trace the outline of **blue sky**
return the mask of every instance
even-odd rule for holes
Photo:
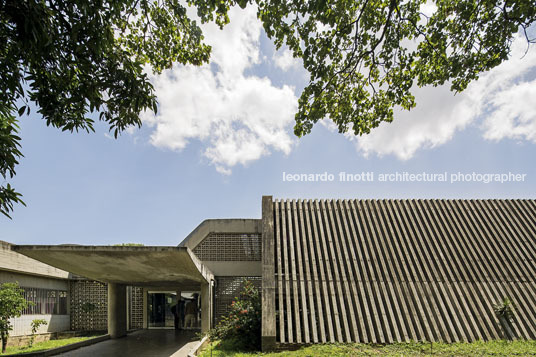
[[[0,216],[0,239],[19,244],[107,244],[135,242],[151,245],[176,245],[203,220],[209,218],[260,218],[261,196],[267,194],[280,198],[536,198],[536,172],[533,159],[536,155],[536,109],[534,105],[536,56],[533,49],[523,58],[523,44],[514,46],[512,60],[484,76],[461,95],[453,96],[446,88],[422,89],[417,93],[418,109],[398,114],[394,123],[383,125],[367,137],[357,138],[336,133],[328,122],[316,125],[311,135],[298,139],[292,136],[292,116],[300,90],[306,83],[306,73],[283,49],[276,53],[251,12],[232,13],[231,24],[223,32],[207,27],[207,42],[214,44],[214,64],[200,69],[179,67],[153,79],[160,102],[159,115],[144,114],[144,128],[130,130],[116,140],[109,138],[106,125],[98,124],[96,133],[69,134],[47,127],[35,112],[21,120],[23,158],[12,183],[23,195],[28,207],[16,206],[12,220]],[[283,182],[282,173],[330,173],[337,175],[341,171],[351,173],[370,171],[376,174],[400,172],[421,173],[518,173],[527,175],[524,182],[491,183],[391,182]]]

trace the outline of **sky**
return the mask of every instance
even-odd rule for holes
[[[279,198],[536,198],[536,100],[536,49],[529,50],[521,38],[514,40],[510,59],[484,75],[461,94],[454,95],[447,87],[425,88],[416,90],[417,108],[395,114],[395,122],[382,124],[370,134],[362,137],[338,133],[328,121],[317,123],[311,134],[299,139],[293,135],[293,124],[298,98],[308,78],[300,63],[284,48],[276,51],[255,16],[255,8],[244,10],[231,10],[231,22],[222,31],[212,25],[203,26],[207,42],[213,46],[212,63],[201,67],[177,65],[158,76],[151,76],[159,102],[158,114],[143,113],[143,128],[128,130],[116,140],[111,137],[105,124],[97,124],[95,133],[67,133],[48,127],[32,107],[32,114],[21,119],[22,149],[24,156],[11,183],[22,194],[27,206],[16,206],[11,219],[0,217],[0,239],[17,244],[95,244],[142,243],[146,245],[177,245],[206,218],[261,218],[261,195]],[[368,173],[369,181],[341,181],[341,172],[357,179]],[[503,182],[486,182],[484,174],[503,175]],[[409,174],[424,174],[419,181],[409,181]],[[393,181],[397,172],[404,180]]]

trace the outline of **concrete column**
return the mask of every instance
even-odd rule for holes
[[[111,338],[117,338],[125,336],[127,331],[127,318],[126,295],[126,286],[122,284],[108,283],[108,333]]]
[[[126,289],[126,306],[127,310],[126,315],[127,321],[126,319],[127,332],[130,328],[131,324],[130,320],[131,312],[131,307],[132,303],[131,299],[132,295],[132,288],[131,286],[127,286]]]
[[[273,204],[272,196],[263,196],[262,199],[262,329],[261,334],[262,352],[274,350],[276,343],[276,322],[275,317],[276,313],[275,300],[275,252],[274,229]]]
[[[143,328],[146,329],[148,328],[148,300],[148,290],[147,288],[143,288],[143,296],[142,300],[143,312]]]
[[[205,282],[201,284],[201,332],[204,333],[208,331],[211,327],[211,287],[209,282]]]
[[[179,313],[179,308],[178,310],[179,304],[181,297],[182,292],[181,289],[177,289],[176,292],[177,296],[176,294],[177,314]],[[179,328],[184,328],[184,322],[181,317],[180,315],[179,317]]]

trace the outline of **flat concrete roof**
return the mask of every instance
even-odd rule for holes
[[[204,266],[194,254],[186,247],[152,246],[96,246],[74,245],[13,245],[12,250],[29,257],[63,270],[98,281],[125,284],[137,286],[163,286],[196,285],[204,281],[209,281],[214,278],[212,272]]]

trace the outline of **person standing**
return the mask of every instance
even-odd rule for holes
[[[198,310],[197,303],[197,299],[194,298],[194,299],[187,303],[185,310],[185,327],[188,327],[192,328],[196,327],[197,318]]]
[[[178,303],[178,308],[177,308],[179,320],[179,328],[182,329],[185,325],[185,301],[181,298]]]
[[[171,311],[174,317],[174,326],[175,330],[178,330],[179,328],[179,313],[178,309],[179,307],[179,303],[177,302],[171,307]]]

